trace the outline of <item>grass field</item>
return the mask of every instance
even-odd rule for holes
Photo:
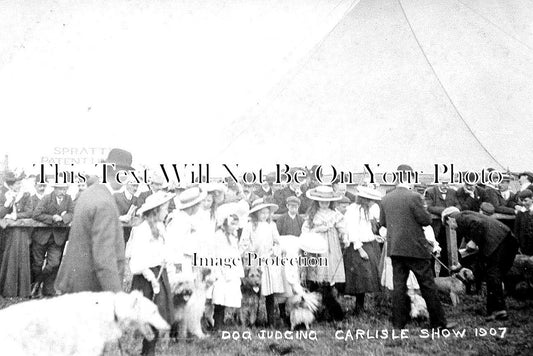
[[[322,322],[313,324],[313,333],[301,333],[298,340],[297,333],[285,335],[286,328],[278,328],[283,337],[276,340],[274,329],[254,328],[245,328],[234,326],[228,326],[227,331],[234,332],[241,337],[235,341],[232,337],[223,340],[221,332],[211,334],[207,339],[201,340],[193,339],[176,341],[163,337],[158,346],[158,355],[229,355],[242,356],[279,355],[285,353],[289,355],[462,355],[533,355],[533,300],[517,300],[508,297],[509,320],[486,322],[484,316],[485,295],[471,295],[463,297],[461,304],[455,308],[448,304],[444,304],[447,317],[450,321],[457,321],[459,325],[455,332],[462,334],[456,336],[453,332],[447,337],[436,334],[432,337],[431,330],[427,330],[427,323],[410,323],[402,340],[398,331],[392,336],[390,317],[391,306],[389,297],[368,298],[366,312],[357,317],[352,314],[354,304],[351,299],[343,299],[343,304],[348,311],[346,321],[335,323]],[[121,340],[122,355],[139,355],[141,346],[141,338],[128,335]],[[3,299],[0,308],[22,301],[21,299]],[[106,351],[106,355],[121,355],[118,346],[112,346]],[[385,339],[369,339],[367,333],[371,336],[382,336],[385,329],[389,333]],[[245,332],[249,332],[250,338],[243,339]],[[263,330],[268,330],[270,338],[266,334]],[[357,329],[362,330],[357,337]]]

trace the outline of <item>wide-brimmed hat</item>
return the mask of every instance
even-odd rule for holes
[[[8,184],[12,184],[23,179],[24,177],[24,175],[23,174],[17,175],[13,172],[11,171],[6,171],[4,175],[4,182]]]
[[[207,192],[203,190],[199,187],[192,187],[185,190],[179,194],[177,208],[181,209],[185,209],[193,206],[201,202],[207,196]]]
[[[271,212],[275,212],[279,208],[277,204],[265,202],[266,201],[262,198],[253,201],[252,204],[250,211],[249,209],[249,214],[259,211],[265,208],[270,208]]]
[[[330,186],[319,186],[312,189],[307,190],[306,195],[309,199],[317,201],[337,201],[341,200],[343,195],[335,192]]]
[[[136,212],[139,216],[148,211],[156,208],[164,204],[174,198],[175,194],[162,191],[157,192],[152,194],[147,197],[143,205]]]
[[[357,189],[357,195],[359,196],[367,199],[380,201],[382,199],[382,195],[381,192],[376,189],[364,186],[358,186]]]
[[[128,151],[118,148],[114,148],[110,150],[107,158],[103,161],[106,163],[110,163],[115,164],[116,169],[127,170],[135,170],[132,166],[132,154]]]
[[[322,254],[328,252],[328,245],[327,241],[321,234],[314,232],[303,232],[299,238],[300,249],[309,253],[313,253]]]

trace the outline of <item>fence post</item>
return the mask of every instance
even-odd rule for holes
[[[450,224],[446,224],[446,239],[448,256],[448,267],[450,268],[455,265],[459,263],[457,244],[457,237],[456,230],[450,227]],[[455,223],[455,218],[449,218],[449,221]]]

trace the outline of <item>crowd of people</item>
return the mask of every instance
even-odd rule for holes
[[[304,293],[304,286],[311,291],[319,290],[328,295],[339,293],[356,297],[355,314],[365,311],[365,295],[393,288],[392,322],[394,327],[403,329],[409,320],[408,275],[413,272],[428,308],[431,326],[437,328],[454,327],[446,319],[435,285],[434,253],[442,249],[439,257],[447,264],[446,224],[457,229],[458,247],[479,252],[477,278],[487,278],[487,312],[490,319],[505,319],[507,315],[502,284],[517,252],[533,255],[533,173],[526,172],[519,175],[520,189],[513,193],[509,188],[511,176],[506,176],[499,186],[466,184],[456,191],[444,183],[427,188],[423,194],[418,193],[412,184],[400,184],[385,195],[371,183],[358,185],[356,195],[348,192],[345,184],[337,181],[327,187],[309,179],[305,183],[275,184],[271,174],[260,185],[246,184],[229,179],[218,183],[200,183],[185,187],[172,187],[158,174],[153,175],[148,190],[140,191],[137,180],[130,180],[123,186],[113,178],[118,169],[133,170],[130,152],[113,148],[106,161],[116,166],[108,166],[108,181],[105,185],[94,180],[81,184],[74,198],[67,194],[68,185],[55,182],[50,184],[52,191],[46,195],[47,185],[36,176],[34,194],[20,191],[21,177],[7,171],[0,193],[0,218],[11,220],[32,218],[50,227],[34,227],[28,248],[31,264],[31,294],[32,298],[84,291],[122,291],[125,267],[134,275],[131,286],[156,303],[162,316],[171,324],[174,316],[171,285],[176,279],[197,274],[196,258],[231,258],[236,264],[211,266],[214,282],[208,297],[214,307],[214,329],[223,329],[226,308],[240,308],[242,300],[241,285],[247,269],[245,255],[251,252],[260,257],[285,256],[295,253],[288,246],[296,246],[296,255],[325,257],[328,264],[300,267],[295,272],[274,263],[261,266],[260,294],[265,301],[268,326],[275,326],[287,321],[284,305],[287,296]],[[3,236],[1,262],[13,258],[10,244],[16,243]],[[156,339],[143,341],[143,354],[154,354]],[[325,253],[313,253],[309,241],[320,241],[326,245]],[[500,221],[490,216],[495,213],[514,215],[515,219]],[[329,305],[333,319],[342,319],[345,315]],[[437,240],[428,240],[424,226],[430,226]],[[397,169],[408,175],[412,168],[404,165]],[[390,257],[391,271],[386,271],[385,257]],[[383,276],[392,273],[392,286]]]

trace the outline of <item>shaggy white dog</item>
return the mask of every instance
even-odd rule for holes
[[[289,297],[286,303],[287,310],[289,313],[291,326],[291,330],[294,330],[296,326],[303,324],[308,331],[315,318],[315,314],[318,310],[321,304],[321,296],[317,293],[311,293],[305,292],[302,294]]]
[[[101,355],[106,344],[117,341],[124,331],[134,329],[139,330],[148,338],[154,338],[150,326],[167,331],[170,327],[160,315],[155,304],[146,298],[137,290],[129,294],[123,293],[102,292],[98,293],[86,292],[64,295],[48,299],[34,300],[17,304],[0,311],[0,342],[2,354],[14,356],[48,355],[52,356],[73,355]]]

